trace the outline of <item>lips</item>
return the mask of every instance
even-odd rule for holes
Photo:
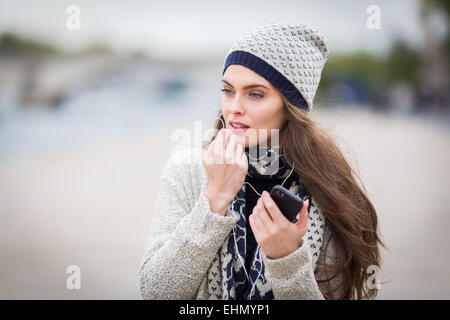
[[[245,124],[240,122],[234,121],[230,121],[230,125],[234,128],[239,129],[239,128],[243,129],[248,128],[250,127]]]
[[[244,132],[248,129],[250,127],[242,123],[238,122],[230,122],[230,126],[231,130],[235,133],[239,133]],[[239,127],[234,127],[236,126],[241,126]],[[240,127],[243,126],[245,127]]]

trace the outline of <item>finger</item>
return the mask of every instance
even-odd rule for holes
[[[274,222],[278,224],[289,222],[280,210],[267,191],[263,191],[263,195],[262,193],[264,205],[271,217]]]
[[[236,141],[236,137],[233,133],[233,135],[231,135],[228,141],[225,152],[226,152],[226,156],[225,159],[230,162],[234,163],[235,160],[236,162],[236,156],[235,156],[237,140]]]
[[[253,228],[255,229],[254,232],[252,228],[252,230],[255,237],[256,242],[260,243],[262,238],[266,232],[264,226],[258,216],[259,215],[254,214],[250,214],[253,216]]]
[[[242,164],[248,167],[248,157],[246,153],[244,151],[241,156],[241,159],[240,159],[242,162]]]
[[[209,158],[212,154],[212,151],[216,142],[216,139],[215,139],[211,141],[205,153],[205,156]]]
[[[230,138],[231,138],[232,135],[233,137],[233,133],[231,129],[225,129],[227,128],[221,130],[225,131],[224,132],[224,150],[225,150]]]
[[[222,157],[224,152],[228,137],[228,133],[227,133],[226,129],[221,129],[216,137],[217,142],[214,147],[214,151],[218,156]]]
[[[233,148],[233,152],[237,142],[236,137],[236,135],[230,131],[228,129],[227,135],[228,133],[228,138],[225,148],[226,150],[227,148],[232,146]],[[231,145],[232,139],[235,139],[232,141],[234,141],[233,145]]]
[[[260,238],[262,234],[263,230],[261,224],[261,223],[258,218],[253,212],[249,217],[250,225],[255,237],[255,239],[258,243],[260,242]]]
[[[226,129],[221,129],[218,134],[216,138],[217,142],[214,146],[213,154],[215,158],[216,159],[214,159],[217,164],[224,164],[225,162],[225,148],[227,144],[228,136],[227,137],[228,134]]]
[[[206,150],[203,154],[203,161],[204,163],[209,165],[212,164],[211,158],[212,160],[211,153],[208,151],[210,150]]]
[[[243,151],[243,147],[242,144],[238,143],[236,143],[235,151],[236,153],[236,159],[239,161],[241,159]]]
[[[246,160],[242,158],[243,151],[243,147],[240,143],[236,143],[235,154],[235,159],[237,164],[244,165],[244,161]]]
[[[295,223],[296,225],[302,227],[307,226],[308,219],[309,215],[308,206],[309,208],[309,199],[305,199],[307,200],[303,201],[303,205],[301,209],[300,214],[299,220]]]
[[[219,154],[217,153],[218,145],[223,139],[223,133],[220,129],[214,139],[210,145],[210,147],[208,150],[209,153],[211,158],[211,162],[213,163],[217,163],[219,159],[218,158]]]
[[[207,147],[205,151],[204,149],[203,156],[203,162],[206,164],[210,165],[213,163],[212,156],[212,151],[214,147],[215,141],[216,141],[215,139],[211,141]]]
[[[270,215],[267,211],[263,203],[263,199],[260,197],[257,203],[257,211],[256,213],[264,226],[267,228],[269,228],[272,222],[272,219]]]

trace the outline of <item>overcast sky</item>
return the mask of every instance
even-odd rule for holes
[[[384,54],[395,38],[402,38],[414,46],[421,46],[423,38],[419,15],[420,4],[419,0],[371,1],[362,0],[328,1],[306,1],[270,0],[248,1],[240,0],[202,1],[186,0],[174,1],[155,1],[143,0],[111,1],[75,0],[71,1],[51,0],[36,0],[32,1],[14,0],[0,0],[0,32],[8,30],[35,37],[39,37],[66,49],[80,48],[94,41],[102,42],[116,49],[136,49],[166,56],[174,56],[224,55],[233,42],[248,29],[274,20],[287,23],[300,23],[308,25],[320,31],[328,38],[330,52],[351,51],[362,49]],[[65,9],[72,4],[79,6],[81,10],[81,30],[69,30],[66,26],[68,14]],[[381,11],[381,30],[370,30],[365,26],[369,15],[366,10],[369,5],[378,5]]]

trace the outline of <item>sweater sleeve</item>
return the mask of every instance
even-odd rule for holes
[[[325,300],[322,290],[325,289],[326,284],[318,284],[317,279],[322,278],[323,274],[315,275],[312,260],[311,253],[308,247],[308,243],[304,242],[297,250],[282,258],[278,259],[270,259],[261,251],[266,269],[266,279],[270,284],[274,292],[275,299],[292,300]],[[327,249],[326,256],[327,263],[333,263],[334,249],[333,241],[327,232],[324,237],[326,239],[322,247]],[[317,263],[323,263],[325,254],[322,249]],[[326,245],[326,241],[330,241],[328,248]],[[340,279],[332,281],[334,285]]]
[[[202,191],[197,199],[192,199],[193,206],[189,209],[189,199],[193,197],[194,191],[188,189],[189,169],[178,154],[173,154],[163,170],[160,181],[160,189],[156,199],[155,209],[151,224],[145,252],[139,268],[139,281],[141,294],[144,299],[194,299],[204,277],[216,254],[238,218],[233,212],[228,211],[226,215],[222,216],[211,211],[208,200]]]
[[[271,259],[267,257],[263,251],[261,251],[266,269],[266,278],[273,290],[275,299],[288,300],[304,299],[315,300],[323,300],[324,298],[319,288],[314,276],[314,272],[312,264],[311,254],[307,247],[307,243],[303,243],[297,250],[282,258],[276,259]]]

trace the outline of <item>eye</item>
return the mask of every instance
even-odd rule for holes
[[[255,98],[259,99],[264,97],[264,95],[256,92],[252,92],[251,94],[250,92],[250,96],[251,96]],[[223,93],[229,95],[227,94],[232,94],[232,90],[228,89],[224,89],[226,88],[220,90],[223,92]]]
[[[255,93],[257,92],[253,92],[249,95],[251,95],[256,98],[262,98],[265,96],[263,94]]]

